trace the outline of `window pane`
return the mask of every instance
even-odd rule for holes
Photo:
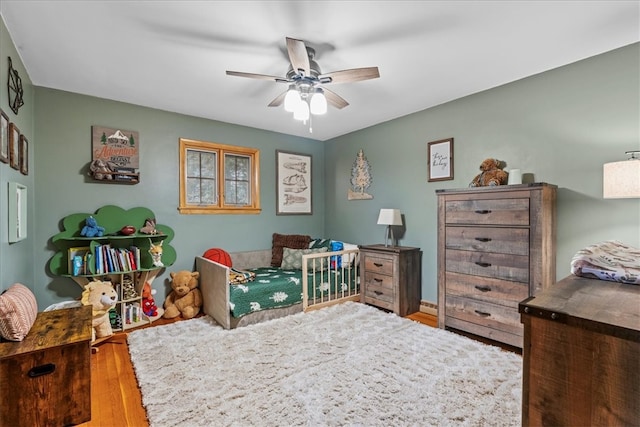
[[[203,179],[201,182],[201,204],[206,205],[213,205],[217,204],[217,194],[216,189],[215,180]]]
[[[236,178],[236,167],[237,169],[236,160],[237,156],[233,155],[225,154],[225,179],[228,180],[235,180]]]
[[[236,182],[234,181],[226,180],[225,183],[225,198],[224,200],[225,204],[230,205],[237,205]]]
[[[186,173],[187,177],[196,177],[200,176],[200,152],[193,150],[187,150],[187,168]]]
[[[200,204],[200,180],[196,178],[187,178],[187,189],[186,200],[188,204]]]
[[[250,198],[249,183],[247,182],[238,182],[236,187],[237,191],[237,203],[241,205],[249,205],[250,203]]]
[[[249,158],[245,157],[237,157],[237,163],[236,176],[238,180],[249,181],[250,171],[250,162]]]
[[[215,178],[217,175],[217,153],[213,153],[201,152],[201,176],[204,178]]]

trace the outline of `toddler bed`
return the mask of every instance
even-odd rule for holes
[[[203,257],[196,257],[196,268],[200,275],[200,287],[203,297],[203,312],[212,317],[222,326],[228,330],[299,312],[331,305],[349,300],[360,301],[359,265],[356,259],[359,251],[355,245],[350,245],[348,249],[335,251],[319,248],[315,250],[309,248],[301,249],[282,248],[285,260],[280,267],[271,265],[277,262],[272,256],[274,249],[230,254],[233,268]],[[293,252],[293,264],[286,262],[287,258]]]

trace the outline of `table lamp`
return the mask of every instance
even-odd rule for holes
[[[378,219],[377,224],[382,225],[386,225],[385,236],[385,247],[388,247],[388,242],[389,231],[391,234],[391,245],[396,247],[396,245],[393,233],[393,228],[390,226],[395,226],[402,225],[401,213],[399,209],[381,209],[379,215]]]

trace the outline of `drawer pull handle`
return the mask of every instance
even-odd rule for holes
[[[475,288],[482,292],[487,292],[491,291],[491,288],[488,286],[483,286],[475,285]]]
[[[378,267],[378,268],[383,266],[383,264],[381,263],[375,263],[374,261],[373,265],[374,263],[374,266]]]
[[[477,310],[475,310],[475,314],[476,313],[481,316],[484,317],[488,317],[492,314],[489,313]]]
[[[476,237],[475,240],[482,242],[490,242],[492,239],[491,238],[481,237]]]
[[[375,290],[374,293],[379,296],[384,294],[383,293],[383,292]]]
[[[52,363],[48,363],[48,364],[41,365],[30,369],[28,372],[28,376],[31,378],[35,378],[41,376],[53,373],[55,370],[56,365]]]
[[[373,278],[374,281],[378,283],[380,283],[384,280],[377,278]]]
[[[491,263],[481,262],[477,261],[476,263],[475,261],[475,264],[481,267],[490,267],[491,265]]]
[[[480,214],[487,214],[491,213],[491,210],[475,210],[475,213]]]

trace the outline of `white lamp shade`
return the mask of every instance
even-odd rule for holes
[[[317,115],[321,115],[326,114],[327,110],[327,102],[323,92],[321,89],[318,89],[311,98],[310,105],[310,110],[312,114]]]
[[[285,96],[284,103],[284,107],[285,111],[290,112],[295,112],[298,105],[301,101],[300,95],[298,91],[292,86],[291,86],[287,92]]]
[[[309,118],[310,111],[309,110],[309,106],[306,102],[301,100],[296,107],[295,111],[294,112],[294,119],[304,121],[308,120]]]
[[[640,159],[633,158],[624,161],[608,163],[604,164],[603,171],[603,198],[640,198]]]
[[[401,213],[399,209],[381,209],[379,215],[378,219],[377,224],[382,225],[402,225]]]

